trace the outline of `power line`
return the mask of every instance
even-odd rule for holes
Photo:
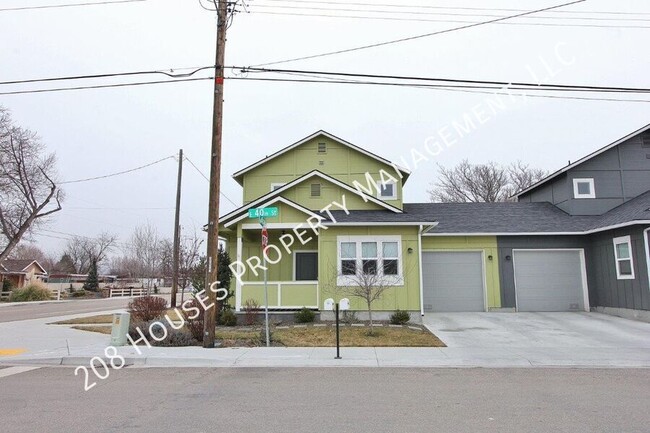
[[[42,93],[92,89],[113,88],[138,86],[162,84],[167,84],[183,82],[189,82],[210,80],[214,77],[203,77],[201,78],[190,78],[170,80],[152,81],[129,83],[112,84],[69,87],[45,89],[12,91],[6,92],[0,92],[0,95],[16,95],[21,94]]]
[[[133,172],[149,167],[169,159],[174,159],[175,155],[171,155],[145,165],[140,166],[135,168],[114,173],[106,175],[88,178],[68,181],[60,182],[58,184],[68,184],[86,182],[91,181],[113,177]]]
[[[161,74],[175,79],[178,78],[188,78],[201,71],[214,68],[214,66],[201,66],[199,67],[171,68],[164,70],[128,71],[113,73],[109,73],[82,75],[65,76],[30,79],[4,81],[0,81],[0,85],[10,85],[43,82],[62,81],[86,79],[107,78],[144,75]],[[191,72],[183,73],[175,73],[180,70],[188,70]]]
[[[207,181],[209,182],[209,178],[199,169],[197,165],[194,164],[192,160],[191,160],[186,156],[185,155],[185,160],[189,162],[192,167]],[[224,193],[220,191],[221,196],[223,197],[229,202],[236,208],[240,207]]]
[[[259,4],[253,4],[252,11],[257,8],[281,10],[303,10],[323,12],[357,12],[377,14],[407,15],[430,16],[454,16],[474,18],[494,17],[498,18],[504,15],[452,12],[427,12],[411,10],[385,10],[377,9],[338,7],[292,6],[282,6]],[[648,18],[608,18],[596,17],[544,16],[523,16],[522,19],[543,20],[576,20],[599,21],[650,21]]]
[[[17,7],[7,8],[1,8],[0,12],[9,11],[34,10],[37,9],[45,9],[66,8],[70,7],[93,6],[100,5],[119,4],[140,2],[144,2],[149,0],[105,0],[107,1],[95,2],[73,3],[68,4],[54,5],[30,6]]]
[[[425,9],[448,10],[461,10],[484,11],[526,12],[526,9],[500,8],[472,7],[446,6],[418,5],[413,4],[409,5],[401,4],[386,4],[355,2],[321,1],[310,0],[262,0],[260,1],[274,3],[278,2],[285,3],[308,4],[326,4],[333,5],[356,6],[390,7],[397,8],[414,8]],[[650,15],[650,13],[611,11],[579,11],[557,10],[547,12],[553,14],[579,14],[583,13],[592,14],[636,15]]]
[[[530,87],[529,91],[535,89],[557,91],[561,90],[566,91],[622,92],[637,93],[643,93],[650,92],[649,88],[616,87],[560,84],[539,84],[523,82],[456,79],[429,77],[374,74],[355,73],[289,69],[262,68],[252,67],[242,67],[232,66],[231,69],[239,69],[243,72],[282,73],[299,74],[310,74],[313,76],[324,76],[383,79],[416,81],[437,82],[459,84],[485,85],[494,86],[517,86]]]
[[[348,80],[313,80],[305,79],[301,80],[297,79],[269,78],[230,77],[229,80],[277,82],[296,83],[340,84],[347,84],[370,85],[400,87],[429,89],[433,90],[450,91],[472,93],[478,93],[494,95],[494,94],[512,96],[513,94],[505,92],[501,89],[493,87],[494,91],[464,89],[452,86],[421,84],[395,83]],[[555,99],[578,100],[604,101],[619,102],[631,102],[650,103],[650,100],[628,99],[584,97],[572,96],[544,95],[528,94],[522,93],[517,96]]]
[[[431,19],[409,18],[369,16],[355,15],[334,15],[310,13],[275,12],[261,11],[254,11],[251,13],[259,14],[285,16],[312,17],[351,19],[390,21],[423,22],[451,23],[455,24],[470,23],[481,23],[478,21],[455,20],[443,19]],[[567,23],[544,23],[522,22],[497,22],[496,25],[534,26],[557,27],[576,27],[599,28],[636,29],[648,29],[650,26],[636,25],[595,24]]]
[[[414,40],[447,33],[502,21],[541,12],[584,2],[586,0],[577,0],[570,2],[545,8],[529,11],[495,19],[466,25],[449,29],[403,38],[366,45],[351,48],[312,55],[282,60],[254,65],[255,66],[265,66],[304,60],[329,56],[346,53],[393,44]]]

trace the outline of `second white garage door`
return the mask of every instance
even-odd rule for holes
[[[517,310],[529,312],[576,311],[581,311],[585,309],[585,295],[586,285],[584,279],[584,262],[581,250],[513,250]]]
[[[485,311],[484,281],[483,260],[481,252],[464,252],[423,252],[422,262],[423,282],[423,301],[425,311],[434,312],[476,312]]]

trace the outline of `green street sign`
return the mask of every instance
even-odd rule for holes
[[[270,218],[279,216],[279,211],[277,207],[269,207],[265,208],[254,208],[248,210],[248,217],[252,219],[263,218]]]

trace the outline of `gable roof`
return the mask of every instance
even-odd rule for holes
[[[356,189],[347,184],[317,170],[314,170],[294,180],[275,190],[270,192],[247,204],[245,204],[239,208],[221,217],[220,218],[220,223],[224,224],[228,222],[234,217],[251,208],[257,207],[259,204],[268,202],[272,198],[278,196],[287,190],[313,177],[318,177],[334,184],[361,197],[365,196]],[[401,214],[402,210],[370,195],[365,194],[366,199],[382,207],[391,212]],[[294,202],[290,202],[295,205],[303,207]]]
[[[32,264],[36,264],[44,274],[48,272],[35,260],[27,259],[6,259],[0,266],[5,272],[12,273],[24,273]]]
[[[313,139],[321,135],[361,153],[387,165],[392,166],[400,170],[403,175],[404,183],[411,173],[410,171],[393,163],[388,160],[340,138],[323,130],[320,130],[258,161],[233,174],[232,177],[241,185],[243,185],[242,176],[246,173],[263,164],[268,162]]]
[[[539,187],[560,175],[585,162],[607,151],[632,138],[650,129],[650,124],[648,124],[643,127],[611,143],[580,159],[573,163],[569,164],[527,188],[515,194],[514,197],[518,198],[523,195]]]

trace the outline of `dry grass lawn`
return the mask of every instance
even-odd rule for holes
[[[111,327],[109,326],[73,326],[70,328],[74,329],[86,331],[99,333],[109,335],[111,334]]]
[[[99,315],[80,318],[76,318],[52,323],[52,324],[69,325],[83,325],[106,324],[111,324],[113,319],[113,314],[106,314],[104,315]],[[178,315],[174,309],[168,309],[166,313],[172,321],[180,321],[181,319]]]

